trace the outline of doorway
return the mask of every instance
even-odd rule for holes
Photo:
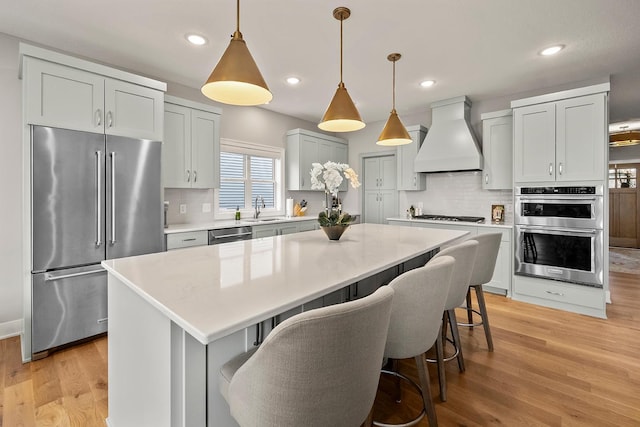
[[[640,191],[638,187],[638,172],[640,169],[640,163],[629,163],[627,164],[613,164],[609,166],[609,178],[608,182],[609,190],[609,242],[610,246],[630,248],[640,248]]]

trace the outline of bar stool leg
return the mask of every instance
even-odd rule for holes
[[[482,318],[482,322],[484,330],[489,351],[492,352],[494,349],[490,327],[489,322],[488,315],[486,307],[482,285],[474,286],[479,307],[479,310]]]
[[[430,382],[428,370],[426,363],[426,354],[422,354],[414,357],[417,365],[421,388],[422,388],[422,393],[423,403],[430,427],[437,427],[437,419],[430,386]]]
[[[466,301],[466,306],[468,321],[468,323],[472,329],[473,327],[473,311],[472,304],[471,287],[467,290]]]
[[[445,403],[447,399],[447,391],[444,361],[444,350],[443,337],[442,333],[439,333],[436,342],[436,358],[438,373],[439,386],[440,396],[440,400]]]
[[[448,310],[448,316],[452,334],[454,345],[456,349],[457,353],[457,359],[460,372],[464,372],[465,368],[463,356],[462,351],[461,342],[458,329],[456,317],[454,308],[453,310]]]

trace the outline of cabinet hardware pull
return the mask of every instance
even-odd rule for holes
[[[115,161],[116,155],[115,151],[110,153],[111,161],[111,234],[110,243],[115,245],[116,241],[116,220],[115,216],[116,212],[116,191],[115,187],[116,181],[116,166]]]
[[[563,173],[563,164],[561,161],[559,164],[559,174],[562,175]]]
[[[549,163],[549,175],[552,175],[553,171],[553,164],[551,163]]]
[[[193,173],[194,179],[194,183],[198,182],[197,181],[197,171],[194,170]]]
[[[101,109],[97,109],[96,111],[95,118],[96,126],[101,126],[102,122],[102,113]]]
[[[183,242],[194,241],[197,239],[195,238],[186,238],[188,239],[183,239]]]
[[[107,114],[107,127],[110,128],[112,127],[113,123],[113,115],[111,111],[110,110]]]
[[[485,184],[488,184],[489,178],[488,174],[485,174]]]
[[[102,319],[97,319],[97,323],[99,324],[104,323],[108,321],[108,318],[100,318]]]
[[[261,322],[256,325],[256,340],[253,344],[254,346],[258,346],[262,344],[263,340],[263,329],[262,322]]]
[[[190,176],[191,178],[190,171],[191,170],[186,170],[187,178],[187,182],[190,182]]]
[[[228,234],[216,236],[214,236],[214,239],[221,239],[233,237],[238,237],[250,235],[253,233],[251,232],[245,232],[247,233]]]
[[[102,159],[101,154],[103,153],[99,150],[95,152],[96,156],[96,246],[102,246],[102,203],[101,190],[102,186],[101,169]]]
[[[98,269],[100,270],[94,270],[62,275],[56,276],[49,274],[45,275],[45,282],[47,282],[71,278],[79,277],[88,275],[100,273],[106,273],[106,270],[102,269]]]
[[[547,289],[545,292],[552,295],[559,296],[564,296],[564,294],[560,292],[548,291]]]

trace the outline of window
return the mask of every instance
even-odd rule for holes
[[[631,164],[626,165],[622,164],[620,165],[610,165],[609,172],[609,188],[637,188],[637,165]]]
[[[277,213],[281,210],[283,189],[282,168],[283,149],[281,148],[228,140],[222,140],[220,158],[220,187],[217,191],[217,209],[221,216],[232,213],[238,207],[242,210],[252,210],[255,206],[257,196],[264,200],[263,212]]]

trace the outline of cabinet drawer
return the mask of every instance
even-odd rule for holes
[[[166,236],[167,250],[171,250],[196,246],[207,245],[208,243],[208,231],[204,230],[203,231],[199,231],[167,234]]]
[[[516,280],[514,280],[514,292],[525,295],[568,304],[579,305],[598,309],[602,309],[604,305],[603,290],[586,286],[550,281],[542,279],[538,279],[516,276]]]

